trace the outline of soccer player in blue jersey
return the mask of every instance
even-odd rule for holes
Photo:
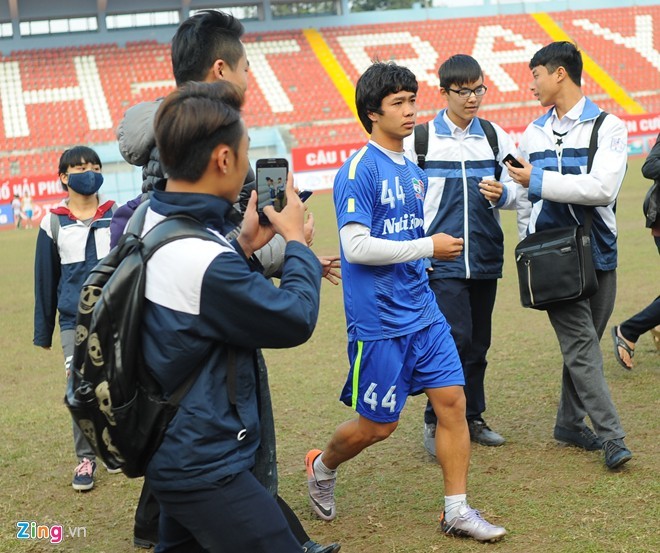
[[[306,457],[310,503],[315,513],[323,520],[333,520],[336,515],[334,492],[337,468],[369,446],[385,439],[396,429],[400,413],[409,395],[425,392],[438,415],[437,456],[443,470],[445,504],[441,525],[443,532],[469,536],[481,541],[496,541],[506,534],[506,529],[489,523],[467,504],[466,494],[470,441],[465,415],[464,379],[461,365],[450,330],[429,286],[425,268],[425,258],[451,260],[461,254],[464,240],[440,233],[425,237],[423,227],[423,202],[428,178],[417,166],[404,157],[403,139],[412,133],[416,118],[417,81],[410,70],[392,63],[376,62],[359,78],[356,89],[356,106],[360,120],[371,137],[368,143],[345,162],[334,180],[334,199],[340,236],[345,309],[348,328],[348,354],[351,368],[340,399],[357,412],[358,417],[342,424],[337,428],[324,450],[311,450]]]

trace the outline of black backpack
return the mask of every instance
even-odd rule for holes
[[[117,246],[93,269],[82,288],[78,309],[74,354],[72,362],[74,393],[74,403],[65,402],[73,417],[100,459],[111,469],[121,468],[128,477],[142,476],[150,459],[160,445],[168,425],[178,409],[178,405],[197,379],[200,369],[193,371],[173,394],[165,401],[159,383],[148,373],[141,350],[141,328],[146,276],[146,263],[159,248],[175,240],[192,237],[226,243],[208,231],[198,221],[185,215],[171,216],[158,223],[144,237],[140,236],[149,202],[142,203],[135,212]]]
[[[415,151],[417,155],[417,164],[421,169],[425,169],[426,160],[426,156],[428,152],[429,134],[428,122],[416,125],[414,130],[415,134],[414,142],[415,146]],[[495,180],[499,182],[502,171],[502,165],[496,161],[499,154],[499,144],[496,131],[491,122],[481,118],[477,118],[480,122],[493,153],[496,164],[494,174]]]

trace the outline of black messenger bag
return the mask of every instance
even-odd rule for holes
[[[514,248],[519,281],[521,303],[525,307],[544,310],[556,303],[575,301],[589,298],[599,289],[593,261],[590,235],[593,218],[594,208],[585,206],[585,224],[539,231],[526,237]],[[586,173],[590,172],[598,145],[598,134],[601,124],[609,113],[602,111],[596,119],[592,128],[588,150]]]
[[[515,252],[519,283],[521,303],[525,307],[543,310],[559,302],[577,301],[589,298],[598,290],[598,283],[593,262],[591,247],[590,232],[594,209],[590,209],[585,221],[585,227],[578,225],[540,231],[529,235],[516,246]]]

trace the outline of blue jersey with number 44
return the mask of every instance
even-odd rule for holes
[[[350,223],[359,223],[369,228],[374,238],[397,241],[409,241],[424,237],[423,220],[423,201],[428,178],[417,166],[401,155],[399,164],[388,153],[369,143],[345,162],[335,178],[333,192],[338,228]],[[373,266],[347,262],[342,248],[341,257],[344,300],[349,340],[370,341],[407,335],[443,318],[437,306],[433,292],[429,288],[424,260]]]

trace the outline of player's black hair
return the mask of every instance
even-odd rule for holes
[[[372,122],[369,118],[369,113],[375,113],[382,114],[382,100],[388,95],[403,91],[417,93],[418,85],[416,78],[410,69],[391,62],[385,62],[375,61],[359,78],[356,85],[356,107],[359,119],[368,133],[372,134]]]

